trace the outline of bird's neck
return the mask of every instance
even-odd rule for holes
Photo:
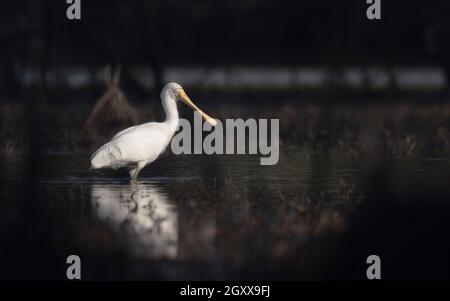
[[[166,118],[165,123],[167,123],[172,130],[175,131],[178,125],[179,117],[177,106],[177,102],[174,98],[167,95],[164,95],[162,100],[162,104],[165,112],[166,114]]]

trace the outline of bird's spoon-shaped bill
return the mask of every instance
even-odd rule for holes
[[[187,95],[183,89],[180,89],[178,93],[183,102],[185,103],[193,109],[199,112],[204,119],[209,123],[214,126],[217,124],[217,121],[213,118],[208,115],[198,108]]]

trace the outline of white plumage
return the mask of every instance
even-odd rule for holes
[[[91,157],[91,169],[108,168],[116,169],[121,168],[126,168],[129,172],[131,178],[136,179],[141,169],[146,165],[156,160],[161,153],[164,152],[167,146],[170,142],[177,128],[179,119],[176,101],[180,99],[197,111],[211,124],[215,125],[216,121],[201,111],[189,98],[179,84],[175,83],[169,83],[163,89],[161,93],[162,104],[166,114],[166,120],[160,123],[154,122],[146,123],[128,128],[116,134],[110,141],[99,148]]]

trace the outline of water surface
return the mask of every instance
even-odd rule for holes
[[[309,158],[295,151],[283,156],[276,166],[259,166],[259,158],[248,156],[164,156],[143,170],[138,181],[130,182],[125,172],[104,170],[90,172],[88,156],[50,155],[43,156],[36,183],[36,204],[24,206],[21,210],[36,210],[29,213],[38,232],[42,229],[42,235],[49,253],[41,255],[49,260],[74,253],[86,258],[86,274],[88,278],[115,279],[317,279],[327,278],[338,262],[346,236],[354,230],[354,222],[367,208],[374,195],[372,178],[381,171],[396,177],[427,179],[446,176],[450,170],[446,159],[414,160],[392,160],[380,163],[362,159],[354,160],[338,158]],[[6,169],[12,192],[23,183],[23,163],[12,160]],[[19,202],[22,191],[14,195]],[[56,274],[62,266],[56,265]]]

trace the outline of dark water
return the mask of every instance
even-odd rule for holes
[[[386,262],[384,272],[387,278],[448,278],[448,228],[450,163],[446,159],[373,161],[368,159],[350,160],[339,158],[309,158],[293,150],[281,158],[276,166],[259,166],[259,158],[246,156],[166,156],[144,169],[138,181],[130,183],[126,173],[110,171],[89,171],[88,156],[48,155],[41,158],[35,181],[27,183],[23,176],[25,172],[23,160],[10,160],[5,169],[9,188],[3,192],[1,232],[6,243],[2,253],[3,273],[14,278],[65,278],[65,258],[71,254],[80,255],[85,279],[365,279],[366,256],[377,253]],[[34,262],[31,272],[27,265],[21,258],[29,258]],[[409,263],[412,259],[418,264],[414,268]]]

